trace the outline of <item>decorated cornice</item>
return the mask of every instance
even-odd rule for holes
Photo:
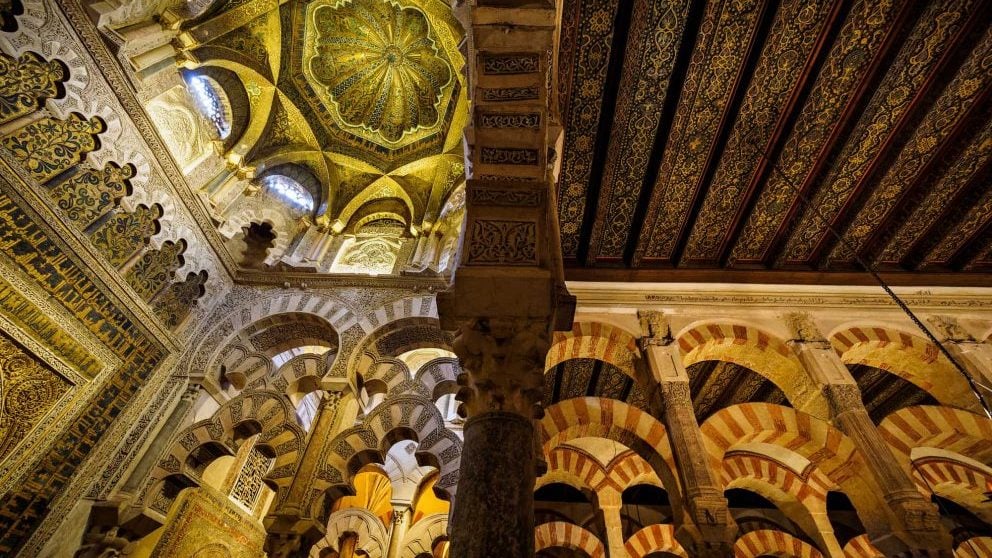
[[[826,286],[819,287],[753,284],[749,285],[700,283],[630,283],[578,282],[568,281],[568,290],[577,297],[580,308],[590,309],[621,306],[638,307],[664,306],[669,307],[690,306],[774,308],[792,308],[796,307],[881,309],[898,310],[891,298],[878,287]],[[955,309],[971,310],[992,305],[992,288],[932,287],[928,288],[893,287],[893,291],[915,310]]]

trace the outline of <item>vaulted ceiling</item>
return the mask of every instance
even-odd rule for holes
[[[992,265],[992,9],[989,2],[964,0],[917,2],[862,0],[783,1],[765,0],[565,0],[559,54],[559,101],[565,134],[559,179],[559,207],[567,274],[572,279],[833,282],[871,281],[858,264],[859,259],[886,272],[893,283],[989,284]]]
[[[396,200],[409,214],[410,224],[429,227],[438,217],[442,203],[464,173],[462,135],[468,116],[468,100],[464,84],[464,59],[457,47],[464,33],[448,5],[440,0],[405,0],[391,3],[378,0],[295,0],[277,3],[257,0],[204,0],[167,12],[178,32],[179,59],[188,75],[205,75],[219,82],[230,99],[237,132],[222,146],[223,157],[255,177],[285,164],[303,165],[321,185],[317,211],[318,222],[346,225],[356,208],[380,200]]]

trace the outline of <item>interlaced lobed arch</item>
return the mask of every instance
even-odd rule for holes
[[[143,505],[151,507],[160,514],[164,514],[175,495],[166,493],[167,484],[190,486],[200,485],[202,471],[212,460],[225,454],[234,455],[243,439],[255,434],[260,434],[255,446],[263,448],[274,457],[274,463],[265,478],[276,491],[276,502],[284,501],[304,447],[305,433],[296,421],[295,410],[287,397],[280,393],[262,390],[240,395],[224,403],[210,418],[197,422],[180,432],[175,441],[151,473],[141,498]]]
[[[314,489],[333,497],[338,494],[348,493],[353,476],[368,463],[383,463],[387,452],[398,441],[408,439],[418,443],[418,448],[415,454],[418,464],[433,466],[439,470],[439,477],[433,488],[437,496],[446,500],[454,496],[460,460],[461,440],[445,427],[443,418],[433,402],[423,397],[411,395],[398,395],[390,399],[389,405],[380,405],[364,418],[361,423],[340,433],[329,443],[331,450],[320,469],[328,473],[314,484]]]
[[[387,530],[378,518],[369,511],[359,508],[350,508],[332,513],[328,520],[326,534],[311,549],[309,556],[313,558],[318,558],[325,549],[330,549],[337,552],[340,539],[347,535],[353,535],[357,537],[356,550],[360,550],[369,558],[381,558],[386,555],[388,536]]]
[[[416,558],[424,553],[431,554],[436,544],[447,537],[448,523],[448,514],[432,514],[421,519],[414,524],[405,535],[402,544],[402,548],[399,558]]]

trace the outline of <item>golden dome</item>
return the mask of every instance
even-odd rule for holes
[[[313,50],[308,60],[309,70],[316,89],[329,97],[333,107],[345,124],[376,132],[387,142],[396,143],[407,133],[420,128],[436,126],[439,122],[444,89],[451,83],[455,71],[440,53],[427,18],[419,9],[381,0],[351,0],[344,2],[322,5],[313,12]]]

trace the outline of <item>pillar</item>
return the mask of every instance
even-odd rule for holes
[[[120,492],[130,495],[137,494],[146,478],[161,456],[166,447],[184,423],[200,392],[200,385],[192,384],[184,392],[163,426],[159,430],[134,469],[128,477]]]
[[[575,300],[565,290],[559,261],[554,258],[557,219],[551,220],[550,182],[524,181],[469,181],[467,188],[466,237],[452,288],[438,295],[438,309],[442,329],[457,332],[452,347],[461,364],[459,399],[468,418],[465,424],[458,486],[451,517],[451,558],[531,558],[534,554],[534,488],[540,449],[533,420],[540,417],[544,368],[552,330],[571,328]]]
[[[600,489],[597,493],[597,504],[603,516],[606,537],[607,557],[612,558],[627,558],[627,552],[625,546],[621,514],[622,502],[622,494],[614,488],[607,486]]]
[[[321,399],[316,417],[313,423],[301,461],[286,499],[264,519],[268,534],[266,544],[267,551],[273,556],[308,556],[311,545],[322,537],[326,527],[315,514],[313,496],[310,490],[320,466],[320,456],[325,444],[333,438],[338,426],[340,403],[344,393],[340,391],[328,391]]]
[[[992,344],[976,341],[953,317],[940,315],[936,315],[929,318],[931,329],[943,346],[972,379],[972,384],[977,390],[976,399],[981,398],[985,403],[985,407],[978,412],[989,414],[985,409],[992,409]]]
[[[468,62],[472,118],[465,134],[468,149],[465,168],[472,170],[466,188],[464,236],[452,287],[436,297],[442,329],[458,332],[452,346],[461,363],[459,398],[466,412],[459,481],[451,515],[450,558],[532,558],[534,554],[534,490],[539,454],[534,418],[540,418],[544,365],[552,331],[572,329],[575,301],[565,288],[549,148],[549,122],[557,119],[549,104],[548,91],[557,23],[555,2],[535,3],[530,0],[479,0],[456,5],[456,18],[468,24]],[[526,119],[493,117],[504,113],[510,98],[515,114],[528,114]]]
[[[458,396],[469,416],[464,425],[458,488],[451,515],[451,558],[489,558],[497,548],[500,556],[524,558],[534,556],[534,491],[536,479],[536,432],[533,419],[538,412],[537,405],[542,395],[544,361],[548,347],[547,325],[543,321],[477,320],[461,328],[453,346],[465,372],[458,380],[463,387]]]
[[[831,410],[833,424],[854,443],[878,485],[889,509],[885,511],[890,518],[891,528],[885,533],[869,533],[872,544],[888,556],[907,551],[935,556],[950,556],[951,541],[949,536],[941,527],[936,507],[918,491],[908,472],[900,466],[871,419],[863,403],[859,387],[838,355],[806,315],[793,315],[789,317],[793,325],[794,339],[789,342],[805,368],[826,396]]]
[[[677,527],[676,534],[682,544],[695,556],[705,557],[730,556],[736,533],[736,527],[730,515],[721,485],[710,467],[701,432],[694,411],[689,386],[689,379],[682,362],[678,347],[672,338],[663,316],[657,313],[645,313],[641,315],[647,323],[650,336],[642,339],[642,349],[645,353],[653,378],[660,384],[664,409],[664,420],[682,487],[682,500],[686,509],[685,519]]]
[[[410,525],[412,513],[410,502],[402,502],[392,501],[393,512],[392,523],[389,534],[389,542],[387,554],[387,558],[399,558],[402,552],[403,547],[403,543]]]
[[[358,539],[357,534],[349,533],[344,535],[339,542],[339,558],[355,558]]]

